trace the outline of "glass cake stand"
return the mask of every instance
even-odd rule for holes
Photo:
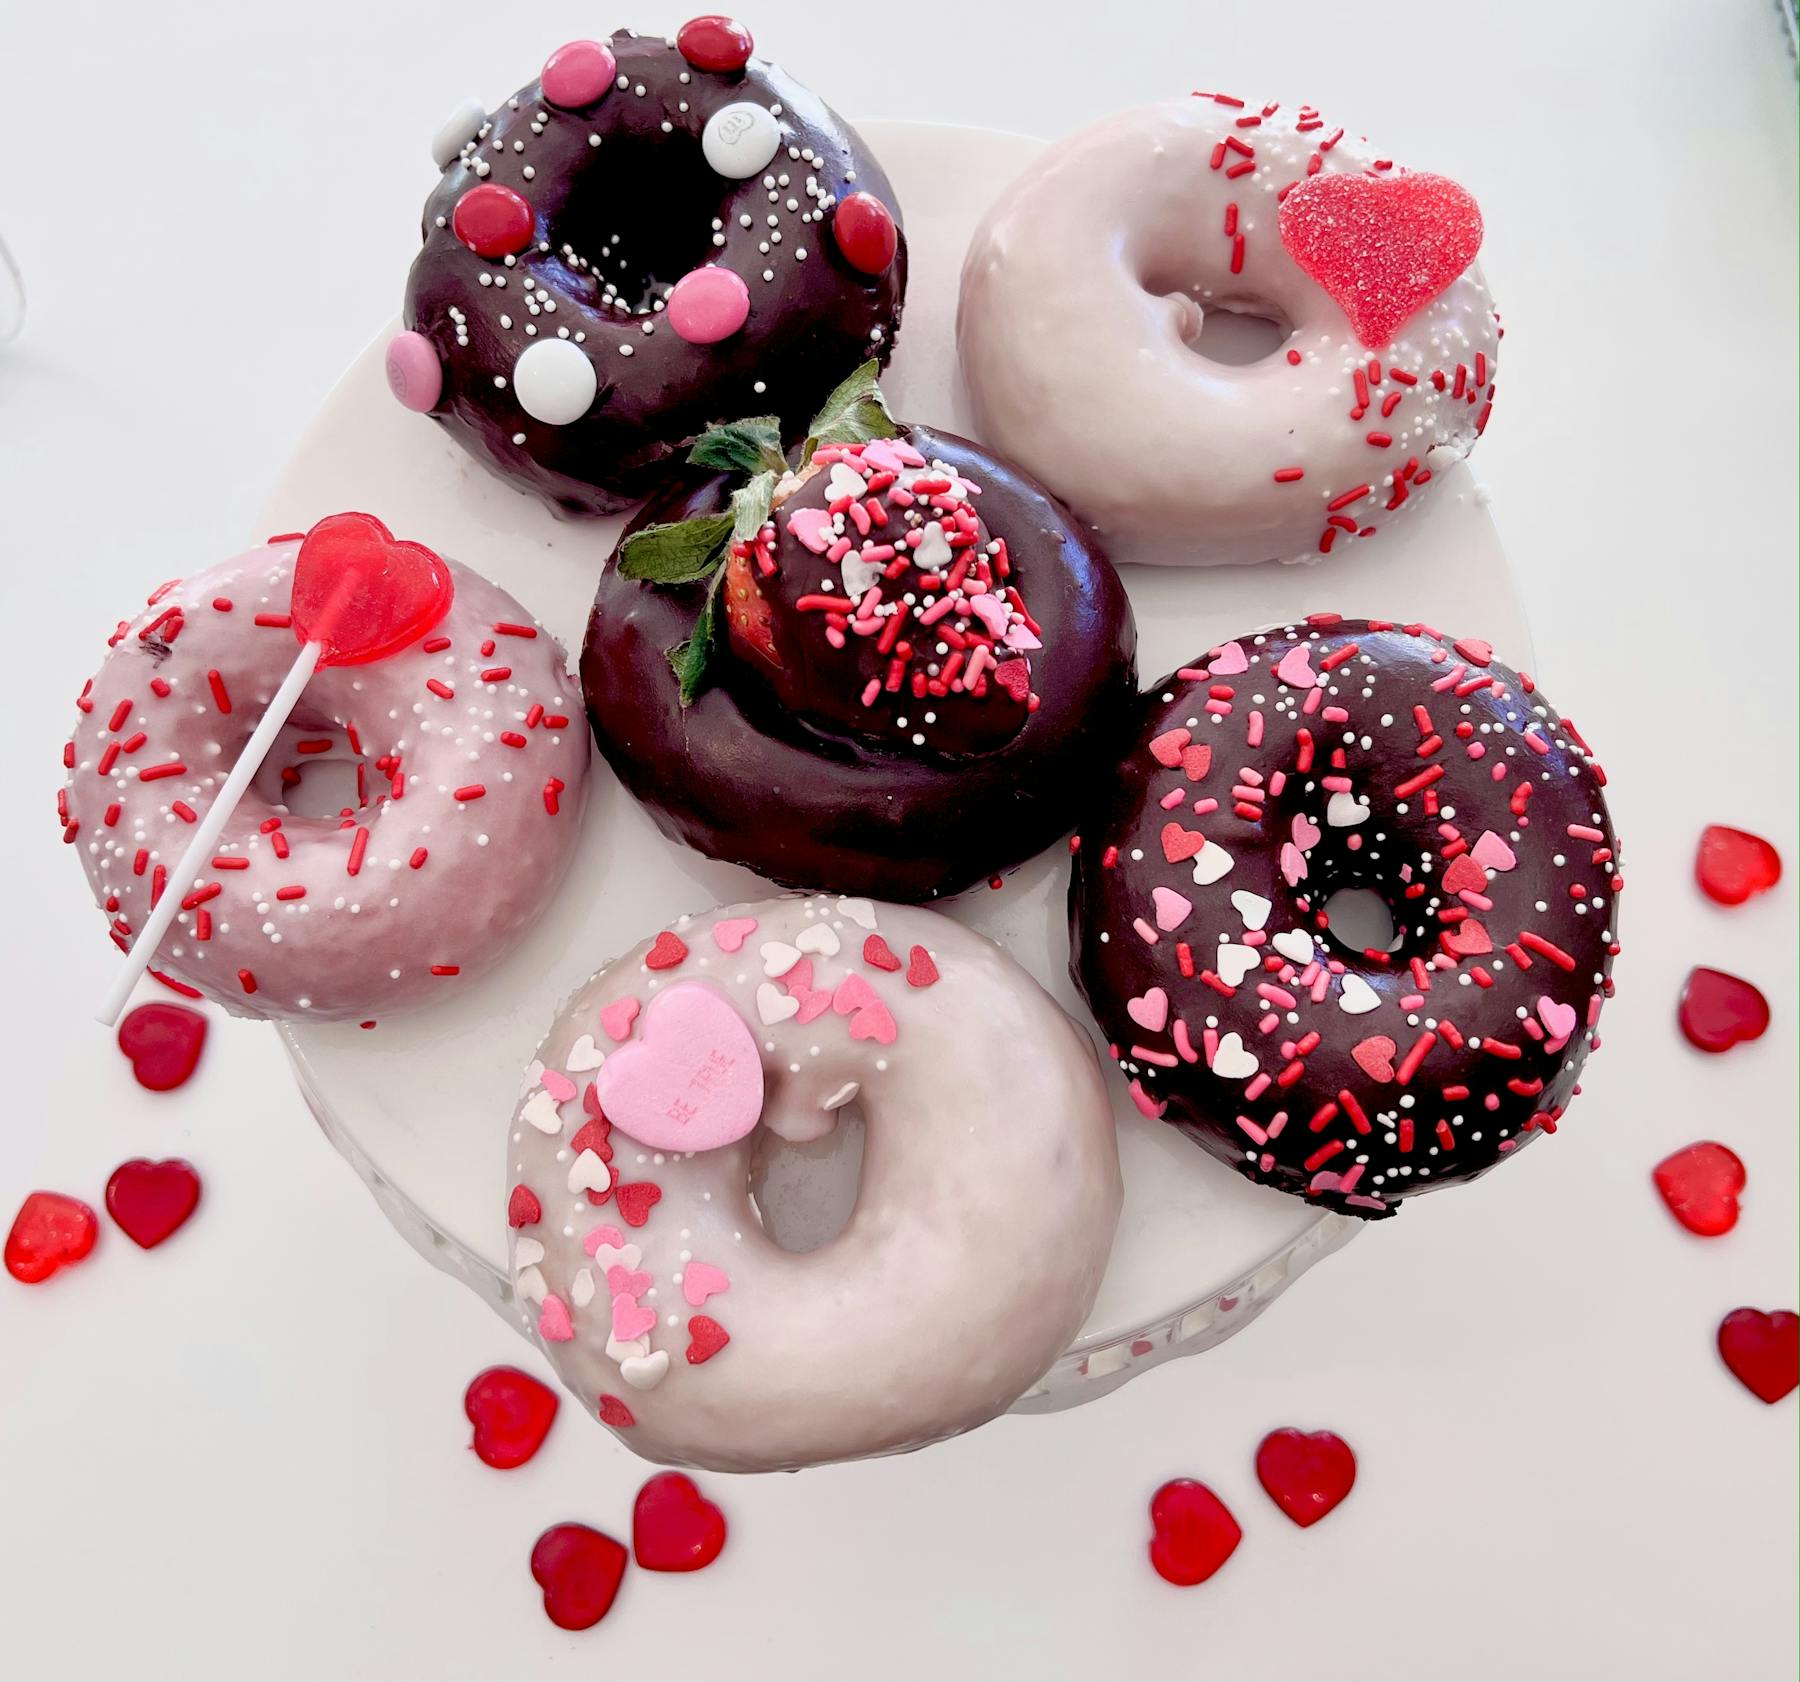
[[[666,841],[598,761],[579,856],[553,907],[497,970],[433,1007],[361,1030],[353,1025],[283,1025],[279,1030],[311,1110],[396,1228],[431,1262],[468,1283],[518,1326],[506,1269],[504,1142],[521,1073],[563,998],[613,955],[682,914],[771,892],[767,882]],[[1361,1224],[1243,1180],[1172,1128],[1139,1116],[1113,1079],[1126,1197],[1110,1267],[1083,1333],[1016,1408],[1043,1412],[1095,1398],[1159,1361],[1212,1347],[1250,1322],[1300,1274],[1349,1240]],[[303,528],[325,514],[350,507],[377,513],[393,530],[469,564],[515,593],[577,654],[595,580],[621,525],[617,518],[571,524],[503,485],[387,394],[382,357],[391,326],[348,368],[285,467],[254,535]],[[1141,675],[1150,682],[1222,639],[1319,610],[1423,620],[1487,637],[1514,662],[1530,663],[1526,625],[1484,496],[1463,466],[1443,474],[1430,499],[1371,543],[1318,567],[1122,568],[1139,622]],[[972,431],[956,373],[953,330],[960,257],[981,211],[1044,144],[1024,137],[943,125],[871,121],[860,128],[889,171],[905,214],[912,261],[905,325],[886,387],[899,417]],[[998,891],[978,889],[941,908],[1000,942],[1082,1022],[1087,1020],[1067,976],[1066,855],[1059,847],[1021,867]],[[780,1233],[782,1204],[847,1207],[854,1184],[845,1150],[820,1188],[816,1161],[773,1162],[760,1194],[766,1221]]]

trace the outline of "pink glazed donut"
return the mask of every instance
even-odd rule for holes
[[[1045,482],[1097,532],[1117,560],[1185,565],[1317,560],[1373,536],[1474,445],[1490,415],[1500,329],[1479,265],[1481,215],[1469,193],[1441,176],[1410,174],[1306,105],[1255,104],[1211,94],[1124,112],[1049,148],[993,205],[969,245],[961,281],[957,345],[983,440]],[[1282,341],[1244,366],[1213,359],[1200,336],[1208,310],[1272,321]]]
[[[189,883],[168,881],[192,831],[299,651],[289,611],[299,533],[153,591],[145,608],[114,630],[104,664],[80,696],[58,813],[122,950],[163,892],[181,892],[184,906],[152,963],[241,1016],[368,1020],[439,997],[496,961],[542,910],[563,876],[577,842],[589,759],[589,733],[563,651],[506,592],[452,560],[453,600],[425,637],[375,663],[321,668],[308,683],[295,714],[225,830],[211,864]],[[330,816],[301,815],[324,804],[306,785],[334,778]]]
[[[1044,1374],[1079,1332],[1102,1278],[1122,1197],[1110,1105],[1090,1040],[1017,964],[986,940],[935,912],[833,896],[777,898],[688,918],[604,968],[566,1003],[540,1049],[507,1134],[508,1207],[515,1289],[526,1321],[565,1384],[634,1451],[655,1460],[733,1471],[782,1469],[913,1448],[975,1427],[1005,1409]],[[821,1140],[854,1104],[866,1127],[856,1203],[840,1233],[806,1254],[780,1248],[751,1200],[752,1169],[769,1140]]]

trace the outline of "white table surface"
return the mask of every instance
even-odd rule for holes
[[[88,1196],[127,1155],[190,1155],[208,1186],[192,1228],[147,1256],[108,1226],[91,1261],[39,1290],[0,1279],[0,1675],[87,1678],[839,1677],[1786,1678],[1795,1670],[1795,1401],[1765,1409],[1718,1366],[1712,1330],[1731,1306],[1795,1307],[1796,1157],[1794,888],[1737,913],[1707,905],[1688,880],[1696,832],[1715,819],[1762,831],[1795,863],[1795,93],[1775,14],[1760,0],[1703,0],[1491,6],[1118,4],[1101,39],[1074,5],[841,8],[762,0],[748,20],[767,48],[844,110],[1058,133],[1122,105],[1207,85],[1312,102],[1477,192],[1490,230],[1484,262],[1509,326],[1499,409],[1477,458],[1527,595],[1544,685],[1602,751],[1627,852],[1620,989],[1583,1097],[1558,1137],[1477,1187],[1420,1202],[1303,1282],[1243,1337],[1066,1415],[1007,1420],[918,1457],[784,1477],[708,1480],[734,1527],[724,1560],[693,1580],[633,1574],[599,1630],[567,1637],[543,1620],[525,1559],[540,1528],[571,1517],[623,1534],[643,1465],[569,1412],[527,1469],[494,1474],[468,1454],[460,1393],[478,1366],[531,1357],[481,1302],[417,1262],[313,1127],[268,1032],[219,1020],[200,1076],[172,1098],[141,1093],[89,1014],[112,956],[51,818],[59,743],[109,624],[149,585],[232,552],[312,407],[400,295],[438,119],[466,90],[501,99],[561,40],[613,26],[589,5],[316,1],[308,7],[13,0],[0,17],[0,84],[12,132],[0,219],[33,293],[26,338],[0,355],[0,573],[21,819],[3,843],[13,910],[4,987],[0,1223],[37,1184]],[[1337,1428],[1359,1452],[1361,1482],[1341,1511],[1302,1534],[1262,1497],[1249,1461],[1263,1431],[1284,1422]],[[1172,1590],[1145,1563],[1147,1495],[1179,1473],[1211,1482],[1246,1527],[1241,1550],[1209,1586]],[[1752,1180],[1739,1230],[1708,1244],[1678,1230],[1647,1183],[1668,1149],[1710,1135],[1738,1148]],[[1694,961],[1756,978],[1778,1018],[1763,1042],[1708,1060],[1678,1040],[1673,1000]],[[629,21],[672,28],[686,13],[658,2]]]

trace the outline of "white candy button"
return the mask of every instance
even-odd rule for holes
[[[723,107],[708,120],[702,136],[703,153],[709,166],[720,175],[732,179],[747,179],[763,171],[779,149],[781,138],[778,122],[765,107],[743,101]]]
[[[597,374],[585,353],[571,341],[557,338],[535,340],[519,357],[513,369],[513,385],[518,401],[527,414],[546,424],[559,426],[573,423],[588,411],[597,392]]]
[[[475,139],[487,118],[486,107],[479,101],[471,97],[465,99],[444,122],[433,137],[431,149],[433,159],[440,170],[448,168],[460,155],[465,145]]]

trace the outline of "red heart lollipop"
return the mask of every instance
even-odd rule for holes
[[[1735,906],[1774,886],[1781,877],[1781,861],[1778,852],[1768,841],[1752,833],[1720,825],[1708,825],[1701,835],[1696,861],[1696,877],[1703,891],[1718,903]]]
[[[635,1500],[633,1518],[633,1547],[638,1564],[647,1569],[665,1572],[690,1572],[703,1568],[717,1558],[726,1541],[727,1527],[723,1512],[703,1496],[690,1478],[678,1472],[663,1472],[646,1481]]]
[[[120,1049],[130,1059],[137,1081],[151,1091],[170,1091],[180,1086],[195,1072],[207,1032],[207,1017],[185,1006],[155,1001],[135,1008],[120,1023],[116,1036]]]
[[[179,1158],[157,1162],[138,1157],[119,1166],[108,1180],[105,1195],[106,1207],[113,1220],[141,1248],[150,1249],[162,1243],[185,1223],[197,1206],[201,1193],[201,1180],[191,1164]]]
[[[329,516],[316,523],[304,537],[295,567],[290,611],[297,640],[324,644],[319,667],[368,664],[400,651],[428,633],[448,612],[455,591],[450,571],[440,557],[420,544],[395,540],[382,522],[369,514],[352,512]]]
[[[1427,173],[1381,177],[1323,172],[1300,181],[1280,204],[1279,227],[1282,243],[1297,264],[1341,306],[1362,343],[1372,349],[1385,345],[1411,316],[1445,290],[1473,261],[1482,243],[1483,221],[1474,197],[1449,178]]]

